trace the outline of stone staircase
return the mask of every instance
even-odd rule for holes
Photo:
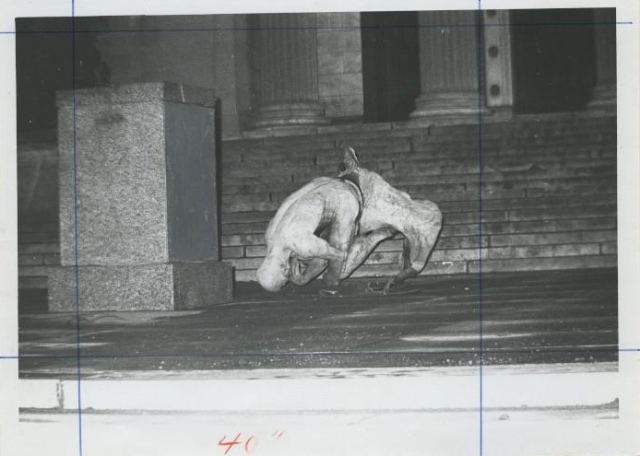
[[[363,165],[378,172],[393,185],[419,199],[430,199],[439,205],[444,215],[444,229],[424,274],[450,274],[499,271],[610,267],[616,266],[616,119],[612,118],[551,116],[541,118],[525,117],[510,121],[486,123],[480,132],[475,125],[432,126],[425,128],[395,128],[390,124],[363,127],[359,130],[349,127],[328,127],[311,137],[261,138],[226,141],[223,148],[222,256],[236,267],[236,279],[242,281],[255,280],[255,271],[265,255],[264,235],[268,222],[284,198],[314,177],[336,174],[344,144],[355,148]],[[399,269],[402,241],[399,237],[381,244],[362,267],[354,273],[354,277],[389,275]]]
[[[412,128],[410,124],[375,124],[324,127],[310,135],[300,136],[252,138],[224,141],[222,153],[222,258],[236,267],[236,281],[252,281],[265,253],[264,235],[268,222],[284,198],[314,177],[335,175],[345,144],[355,148],[363,165],[379,173],[393,185],[409,193],[416,199],[430,199],[439,205],[444,215],[444,228],[424,274],[453,274],[500,271],[614,267],[617,262],[616,117],[581,117],[565,116],[523,117],[508,121],[490,120],[479,130],[475,125],[455,125]],[[57,220],[41,220],[36,223],[21,222],[19,236],[19,285],[22,290],[46,290],[48,268],[59,263],[59,236]],[[353,277],[390,275],[399,269],[402,240],[398,237],[381,244]],[[46,144],[37,147],[29,145],[25,150],[42,154],[55,145]]]
[[[47,132],[43,137],[30,138],[27,142],[20,143],[18,147],[18,234],[19,286],[20,290],[42,290],[46,291],[49,266],[60,264],[60,253],[58,219],[58,179],[57,175],[58,163],[57,145],[54,132]]]

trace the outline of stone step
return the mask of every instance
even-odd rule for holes
[[[357,132],[357,131],[344,132],[340,134],[333,134],[329,136],[335,140],[336,144],[336,148],[341,149],[348,146],[358,148],[373,146],[383,143],[390,144],[407,142],[411,142],[418,134],[428,133],[428,130],[421,128],[415,129],[388,130],[368,131]]]
[[[494,272],[544,270],[580,269],[587,268],[609,268],[617,266],[617,255],[583,255],[577,256],[499,259],[484,260],[480,262],[476,260],[462,261],[429,262],[420,275],[422,276],[470,273],[474,274]],[[391,277],[397,273],[399,269],[396,264],[364,264],[352,274],[351,278],[378,277]],[[237,270],[235,276],[237,281],[256,281],[256,269]],[[412,283],[408,280],[407,284]]]
[[[21,274],[19,274],[18,283],[18,287],[20,290],[33,289],[48,289],[48,278],[43,276],[24,276]]]
[[[484,190],[493,190],[503,188],[533,188],[562,189],[591,184],[595,187],[599,185],[616,185],[616,172],[611,170],[603,170],[591,171],[587,170],[572,172],[551,172],[546,176],[539,173],[534,174],[528,173],[517,173],[504,175],[497,173],[490,173],[482,175],[481,179],[475,174],[452,176],[421,176],[403,175],[399,173],[384,176],[389,183],[398,188],[414,188],[414,192],[425,194],[436,189],[443,187],[444,191],[449,189],[445,186],[453,186],[452,189],[463,184],[462,190],[466,190],[482,183]]]
[[[270,154],[276,152],[287,151],[305,153],[311,151],[334,150],[349,146],[398,146],[402,147],[408,145],[414,137],[414,133],[410,131],[398,132],[392,134],[388,131],[352,132],[347,132],[338,135],[334,134],[311,136],[304,138],[264,138],[260,140],[248,139],[224,141],[223,146],[223,153],[240,153],[249,151],[253,152]]]
[[[481,131],[477,125],[436,125],[428,128],[428,135],[446,140],[453,136],[477,136],[480,132],[483,138],[500,137],[520,137],[543,136],[550,137],[565,136],[571,132],[616,131],[616,120],[614,116],[609,118],[573,119],[542,120],[538,119],[515,119],[510,122],[483,123]]]
[[[293,137],[249,138],[229,140],[223,143],[225,151],[238,152],[250,149],[258,149],[269,151],[285,148],[294,148],[298,150],[339,148],[346,145],[359,146],[367,146],[382,142],[392,144],[413,141],[447,142],[458,141],[514,141],[541,142],[573,138],[582,139],[586,138],[609,139],[616,136],[615,121],[607,123],[593,123],[585,122],[578,124],[556,123],[550,126],[541,126],[535,122],[524,122],[519,124],[514,122],[496,123],[484,126],[480,130],[477,125],[437,126],[429,126],[398,130],[343,131],[335,133]]]
[[[221,238],[221,247],[242,246],[252,246],[259,245],[263,246],[265,244],[264,233],[256,233],[252,234],[244,234],[222,235]]]
[[[315,163],[319,159],[333,160],[330,162],[336,162],[340,161],[343,155],[343,148],[325,149],[311,149],[299,150],[290,146],[285,148],[280,148],[273,150],[266,150],[262,148],[248,149],[242,152],[230,154],[224,153],[222,156],[223,166],[236,163],[275,161],[281,163],[288,163],[289,160],[302,160],[298,163],[305,163],[310,162]],[[398,144],[382,144],[366,147],[367,156],[378,157],[395,156],[396,154],[411,153],[412,148],[409,142]]]
[[[50,242],[46,243],[28,243],[18,244],[18,251],[19,255],[48,254],[58,254],[60,251],[60,247],[59,242]]]
[[[21,266],[52,265],[60,265],[60,253],[33,253],[31,254],[22,254],[18,255],[18,265]]]
[[[617,220],[614,216],[608,218],[555,220],[553,221],[545,221],[500,222],[477,224],[462,224],[454,225],[445,223],[441,235],[445,237],[452,236],[474,236],[483,234],[491,236],[497,234],[538,233],[556,233],[568,231],[590,231],[613,229],[617,228]]]
[[[482,246],[479,238],[442,238],[432,253],[432,261],[477,260],[480,256],[484,259],[502,259],[536,257],[556,257],[586,255],[615,255],[617,251],[617,242],[601,236],[590,242],[579,242],[571,243],[527,245],[518,246],[486,247],[486,242],[482,242]],[[253,246],[246,246],[243,256],[235,252],[224,257],[225,260],[234,261],[235,266],[241,269],[258,268],[265,254],[265,248],[262,244]],[[375,262],[398,262],[402,254],[402,241],[396,239],[382,242],[372,254],[368,263]]]
[[[355,146],[363,146],[374,145],[382,140],[390,143],[406,141],[410,138],[418,141],[427,140],[434,142],[450,142],[454,140],[468,140],[477,141],[480,137],[484,140],[512,140],[539,141],[572,137],[583,138],[589,135],[599,138],[609,137],[615,134],[615,119],[595,120],[591,119],[547,121],[539,122],[533,119],[510,122],[486,123],[480,131],[477,125],[435,126],[399,130],[379,129],[364,131],[351,128],[343,128],[335,134],[330,133],[304,137],[270,138],[235,140],[224,142],[225,149],[230,152],[242,151],[251,148],[261,148],[266,151],[287,147],[305,150],[310,148],[323,149],[330,149],[350,143]]]
[[[611,156],[615,159],[616,147],[610,144],[593,143],[579,145],[575,144],[542,147],[534,146],[483,147],[480,151],[476,146],[454,147],[447,148],[443,147],[417,148],[410,152],[401,152],[393,154],[387,154],[382,157],[362,151],[358,156],[362,161],[379,159],[384,158],[396,161],[449,160],[473,160],[477,161],[480,157],[484,160],[516,159],[520,158],[529,160],[535,159],[555,159],[564,157],[568,160],[585,159]],[[339,160],[334,153],[316,157],[318,163]]]
[[[274,171],[262,167],[262,174],[257,175],[260,168],[256,168],[252,177],[249,170],[230,172],[222,177],[224,195],[258,193],[274,191],[293,192],[316,177],[337,175],[337,167],[330,166],[311,166],[304,169],[284,168]],[[550,166],[528,163],[501,167],[492,165],[483,166],[482,180],[488,182],[511,180],[530,180],[551,178],[602,176],[614,177],[616,170],[616,163],[587,164],[563,167],[557,164]],[[368,168],[389,179],[398,177],[415,182],[451,183],[472,181],[478,182],[477,165],[472,164],[442,167],[434,167],[424,164],[413,167],[406,163],[382,162]]]
[[[222,178],[224,194],[233,194],[274,190],[271,186],[281,184],[292,191],[303,182],[307,182],[315,177],[336,175],[338,171],[337,165],[315,165],[303,168],[291,167],[270,168],[262,166],[249,165],[243,168],[227,170]],[[535,162],[501,164],[495,163],[483,165],[482,179],[486,181],[547,179],[552,178],[602,176],[616,174],[616,163],[612,161],[598,160],[598,163],[587,163],[570,167],[558,162],[549,163]],[[468,180],[477,181],[480,176],[478,170],[478,162],[468,160],[464,163],[453,164],[409,163],[381,162],[367,168],[380,174],[386,179],[401,178],[416,181],[421,180],[442,183],[467,181]]]
[[[305,182],[317,176],[335,176],[338,172],[338,160],[334,164],[320,165],[311,164],[304,166],[291,165],[273,162],[265,163],[243,163],[233,167],[226,167],[223,171],[222,176],[223,188],[225,184],[233,184],[240,178],[248,179],[242,184],[249,184],[252,179],[262,182],[279,182],[283,180],[290,182],[301,181]],[[378,172],[385,170],[390,170],[393,165],[391,161],[377,163],[368,163],[367,168],[373,171]]]
[[[589,218],[601,218],[610,217],[615,219],[617,216],[617,207],[614,205],[604,205],[600,206],[561,207],[553,207],[529,209],[516,209],[508,211],[508,220],[513,222],[515,221],[538,220],[554,220],[568,218],[568,219]]]
[[[520,190],[526,191],[533,190],[543,190],[550,193],[558,192],[563,193],[574,193],[578,192],[584,194],[596,193],[606,188],[615,189],[616,185],[615,175],[605,175],[597,178],[589,177],[584,177],[549,179],[540,178],[536,179],[507,180],[491,182],[483,181],[481,185],[483,198],[496,198],[504,192]],[[438,193],[461,191],[468,193],[474,192],[479,196],[478,183],[471,181],[463,183],[414,184],[410,181],[401,185],[401,179],[389,179],[390,183],[399,189],[407,192],[415,199],[431,199],[430,195]],[[433,201],[439,201],[434,196]]]
[[[571,172],[575,170],[606,169],[615,169],[617,164],[615,157],[592,158],[586,153],[580,160],[575,157],[567,158],[557,155],[549,156],[498,157],[491,160],[484,159],[482,168],[483,174],[500,173],[507,175],[513,173],[533,173],[546,171],[564,171]],[[409,161],[391,161],[391,166],[386,165],[381,169],[389,169],[393,172],[402,170],[408,173],[429,175],[434,174],[479,174],[479,158],[463,158],[455,160],[447,159],[432,160],[426,157],[422,159],[416,159]]]
[[[18,237],[18,243],[21,244],[46,243],[59,243],[59,234],[57,229],[50,231],[28,232],[19,232]]]
[[[462,236],[486,234],[531,233],[572,231],[583,230],[599,230],[616,228],[618,220],[614,217],[585,218],[556,220],[515,221],[486,222],[481,226],[476,222],[454,224],[445,213],[444,225],[441,236]],[[262,234],[266,232],[268,222],[261,222],[257,223],[237,224],[224,224],[221,228],[221,234],[225,235],[240,234]]]
[[[483,199],[482,204],[482,211],[485,213],[493,211],[509,211],[509,216],[516,220],[523,220],[563,218],[563,213],[567,217],[578,217],[582,214],[587,217],[616,214],[617,195],[615,191],[611,191],[588,195],[554,195],[550,198],[541,197],[496,199]],[[267,221],[272,218],[279,206],[278,202],[271,201],[259,203],[251,203],[252,206],[266,206],[261,209],[232,210],[231,205],[224,206],[224,211],[221,218],[223,223],[230,222],[243,223],[247,221]],[[454,213],[463,214],[462,217],[472,217],[477,218],[479,209],[479,200],[458,201],[440,201],[439,206],[444,214]]]
[[[418,157],[439,158],[477,158],[482,151],[482,157],[517,156],[554,157],[558,155],[566,155],[573,158],[577,158],[573,153],[582,154],[582,156],[597,155],[603,151],[615,151],[615,141],[601,141],[593,139],[580,141],[569,140],[543,144],[504,142],[483,142],[480,150],[477,143],[430,143],[426,142],[372,145],[365,148],[355,148],[360,161],[377,161],[386,159],[401,160],[408,160]],[[343,151],[341,147],[337,149],[308,149],[304,150],[280,149],[269,151],[262,149],[247,149],[243,152],[227,153],[222,154],[223,166],[230,166],[239,163],[248,163],[252,162],[261,163],[267,162],[290,163],[294,165],[305,165],[313,163],[337,163],[342,160]]]
[[[578,201],[585,201],[588,196],[599,196],[603,194],[615,195],[615,187],[608,185],[598,189],[586,184],[580,188],[572,187],[561,191],[557,189],[499,189],[482,192],[482,202],[483,210],[490,210],[498,208],[507,201],[523,201],[523,208],[546,204],[527,200],[546,200],[550,198],[569,198]],[[452,192],[431,192],[427,194],[414,193],[412,196],[416,199],[427,199],[435,202],[443,208],[454,207],[456,212],[468,211],[478,211],[479,205],[479,192],[476,188],[464,191]],[[268,200],[264,198],[246,199],[244,195],[233,197],[229,196],[223,197],[222,213],[235,212],[248,212],[265,211],[274,212],[279,208],[281,200]],[[405,190],[411,192],[415,189],[407,188]],[[516,203],[509,207],[517,207]],[[276,193],[275,198],[280,198]]]
[[[329,137],[319,136],[306,136],[302,137],[274,138],[252,139],[247,139],[224,141],[222,145],[222,153],[231,152],[240,152],[248,150],[262,150],[268,152],[274,149],[280,149],[284,147],[290,147],[300,151],[305,151],[311,149],[317,150],[330,149],[336,149],[336,144],[335,139]]]
[[[414,136],[408,133],[402,136],[388,136],[379,132],[374,132],[374,134],[360,135],[346,135],[336,140],[336,146],[338,150],[342,150],[345,147],[352,147],[357,150],[360,148],[374,148],[378,149],[382,148],[392,150],[411,150],[411,143]]]
[[[537,136],[533,135],[520,137],[498,136],[493,137],[485,135],[463,135],[455,134],[451,137],[425,136],[418,136],[412,139],[413,150],[417,150],[433,148],[449,148],[453,149],[466,148],[477,148],[480,144],[484,150],[496,147],[502,148],[506,146],[519,147],[556,147],[562,145],[568,145],[572,146],[581,144],[606,143],[615,143],[616,137],[615,130],[603,132],[602,131],[576,130],[563,135],[555,136],[549,136],[542,134]]]
[[[616,249],[611,245],[617,241],[617,229],[600,229],[585,231],[548,232],[493,234],[484,232],[482,236],[476,235],[454,235],[443,232],[436,245],[435,251],[451,249],[475,249],[481,247],[491,249],[498,247],[528,247],[558,245],[597,244],[609,245],[605,249],[609,252]],[[265,255],[265,246],[264,233],[222,235],[222,247],[245,246],[244,257],[259,257]],[[401,250],[401,241],[395,239],[390,241],[386,241],[381,244],[382,251],[392,248]]]
[[[248,212],[265,211],[276,212],[280,204],[274,201],[259,201],[231,200],[227,197],[223,197],[223,202],[221,206],[222,213],[229,212]]]
[[[477,273],[481,270],[484,273],[503,271],[522,271],[572,269],[595,268],[611,268],[617,266],[617,255],[585,255],[581,256],[556,257],[548,258],[533,258],[489,260],[480,262],[474,261],[468,263],[468,273]]]
[[[446,262],[430,262],[421,275],[444,275],[465,273],[467,268],[467,261],[452,262],[448,261]],[[396,274],[399,268],[394,265],[363,265],[353,273],[351,277],[355,278],[362,277],[389,277]],[[256,269],[235,270],[235,279],[242,282],[251,281],[256,281]]]
[[[578,244],[583,243],[616,241],[617,237],[617,230],[613,229],[607,229],[603,230],[561,232],[518,234],[497,234],[489,236],[489,247],[516,246],[546,245],[555,244],[567,244],[571,243]]]
[[[615,242],[594,242],[581,244],[565,244],[521,246],[498,247],[486,249],[455,248],[449,249],[435,249],[430,258],[430,262],[467,261],[482,259],[487,260],[575,256],[584,255],[617,254]],[[389,264],[400,265],[402,260],[402,241],[394,239],[381,243],[364,264]],[[265,254],[264,246],[250,248],[245,255],[231,254],[223,256],[223,259],[231,264],[239,270],[256,269],[261,265]]]
[[[594,178],[576,178],[566,179],[504,182],[496,183],[484,182],[480,191],[478,184],[471,183],[413,185],[400,185],[393,181],[389,182],[400,190],[404,191],[411,195],[413,199],[426,199],[439,203],[458,201],[474,201],[476,204],[481,195],[484,202],[494,199],[503,199],[551,196],[579,195],[583,198],[587,195],[596,195],[605,192],[615,192],[616,188],[615,178]],[[273,211],[278,210],[279,204],[292,192],[272,192],[257,194],[222,195],[222,212]]]
[[[534,196],[526,198],[492,199],[484,199],[482,202],[482,211],[507,209],[512,210],[539,209],[551,209],[557,207],[575,207],[577,208],[585,206],[609,206],[614,207],[617,203],[617,194],[614,188],[608,191],[604,191],[590,195],[578,195],[568,194],[562,195],[558,194],[551,197],[543,197]],[[480,208],[478,200],[459,201],[446,201],[439,204],[440,209],[444,212],[478,212]]]
[[[539,159],[534,162],[529,159],[497,161],[484,161],[482,177],[484,181],[534,179],[572,177],[583,177],[615,174],[617,165],[615,158],[593,159],[587,158],[566,164],[554,159]],[[271,164],[260,166],[253,164],[243,168],[229,169],[222,174],[223,194],[243,192],[256,192],[251,190],[252,186],[260,186],[260,191],[274,190],[269,186],[298,184],[300,187],[316,177],[325,176],[337,176],[339,169],[337,163],[326,165],[312,165],[300,167],[281,166],[277,167]],[[444,183],[472,179],[476,182],[479,176],[477,160],[466,159],[458,162],[435,160],[425,160],[402,162],[388,160],[372,163],[362,163],[364,167],[381,175],[385,178],[404,177],[419,181],[422,178]]]
[[[231,225],[241,226],[245,224],[258,224],[262,223],[265,227],[275,214],[275,212],[233,212],[229,213],[225,213],[222,218],[222,226]],[[447,223],[478,223],[478,215],[477,210],[469,212],[455,212],[445,213],[446,217]],[[483,211],[483,221],[507,221],[509,216],[509,212],[504,210],[495,210],[491,211]],[[595,211],[599,215],[607,215],[603,212],[597,212],[601,210],[601,206],[595,206],[588,212]],[[559,215],[565,214],[562,207],[558,211]],[[580,209],[583,213],[586,210],[581,207]],[[567,217],[558,217],[562,219]],[[546,218],[554,218],[549,216]],[[609,215],[612,215],[610,210]]]
[[[535,120],[496,122],[484,123],[480,129],[478,124],[454,125],[422,125],[415,123],[410,128],[394,129],[379,128],[366,130],[354,128],[342,128],[341,131],[322,133],[306,137],[306,143],[323,143],[328,139],[340,144],[348,140],[359,141],[373,139],[390,140],[409,137],[422,139],[431,138],[449,142],[452,138],[493,139],[518,139],[558,138],[591,134],[616,133],[616,121],[614,117],[603,121],[582,119],[576,121],[558,120],[560,121],[539,122]],[[300,143],[300,137],[280,138],[273,137],[256,140],[245,140],[268,147]]]
[[[509,209],[505,202],[505,207],[495,210],[483,210],[482,217],[482,222],[500,222],[513,221],[573,219],[601,217],[617,217],[617,210],[614,199],[610,201],[602,200],[602,204],[586,205],[578,207],[572,206],[558,206],[552,202],[537,208],[521,209],[517,208],[517,200],[515,204],[517,209]],[[265,228],[276,212],[229,212],[222,216],[222,228],[233,232],[233,227],[225,228],[226,225],[241,226],[254,224]],[[451,224],[462,223],[478,223],[479,216],[476,203],[474,208],[461,213],[453,210],[442,210],[445,217],[445,223]],[[574,198],[570,203],[575,203]]]
[[[543,163],[539,162],[533,163],[512,164],[506,165],[499,163],[486,164],[482,166],[482,180],[531,179],[594,176],[616,174],[616,164],[612,162],[603,163],[602,161],[598,164],[585,164],[581,166],[568,166],[558,163]],[[480,169],[477,163],[473,163],[439,166],[432,166],[428,164],[408,163],[394,163],[393,168],[384,170],[380,173],[384,178],[399,177],[410,177],[414,178],[421,177],[430,179],[438,178],[442,181],[449,179],[466,179],[478,177]]]
[[[59,223],[56,221],[37,221],[19,220],[19,237],[23,234],[31,233],[52,232],[58,232],[59,228]]]
[[[488,118],[480,130],[477,125],[426,125],[403,123],[317,128],[313,136],[270,137],[225,141],[222,146],[222,257],[237,262],[239,278],[252,276],[264,253],[264,230],[284,198],[316,176],[335,176],[345,145],[355,148],[364,166],[380,173],[395,186],[408,192],[415,198],[430,199],[438,203],[445,216],[445,226],[425,274],[446,274],[479,270],[478,255],[483,255],[482,271],[584,267],[615,265],[617,200],[615,175],[617,163],[616,118],[581,118],[564,115],[539,117],[520,116],[508,123]],[[59,263],[59,236],[57,222],[31,223],[21,222],[19,244],[20,289],[46,287],[47,268]],[[357,276],[397,273],[403,239],[399,236],[381,244],[366,265],[357,271]],[[482,188],[477,170],[481,158],[483,163]],[[478,223],[480,204],[482,208],[482,232]],[[54,143],[32,147],[56,148]],[[22,145],[20,150],[29,152],[29,145]]]
[[[275,211],[258,211],[256,212],[235,212],[223,213],[221,217],[221,222],[224,226],[224,224],[237,224],[250,223],[267,222],[271,220],[275,214]]]
[[[54,238],[56,242],[44,242],[24,243],[18,244],[18,287],[20,290],[33,289],[46,289],[48,286],[49,267],[60,265],[60,253],[59,237],[57,231],[57,224],[48,228],[56,228],[55,232],[46,233],[48,238]],[[21,233],[19,238],[24,239],[23,233]]]
[[[32,265],[26,266],[20,265],[18,268],[18,273],[19,277],[40,277],[47,278],[49,275],[49,270],[50,266],[40,265]]]
[[[611,217],[615,219],[617,216],[617,207],[608,205],[587,205],[575,207],[564,207],[552,205],[550,207],[544,208],[503,210],[483,210],[482,216],[482,222],[510,222],[533,221],[547,221],[567,219],[582,219],[589,220],[593,218]],[[450,212],[447,210],[443,210],[444,220],[444,224],[471,224],[479,222],[479,214],[477,210],[462,212]]]
[[[254,234],[265,233],[268,225],[269,221],[265,221],[261,222],[250,223],[230,224],[221,224],[221,235],[240,234]]]

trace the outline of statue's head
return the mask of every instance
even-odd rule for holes
[[[278,291],[284,287],[288,282],[290,267],[290,254],[279,251],[268,252],[268,253],[263,262],[257,271],[257,279],[261,286],[267,291],[274,292]]]

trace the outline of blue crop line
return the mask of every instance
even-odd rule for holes
[[[479,358],[478,362],[479,370],[479,454],[482,456],[484,449],[484,412],[483,408],[484,402],[483,364],[484,362],[483,353],[484,349],[483,342],[483,319],[482,256],[483,249],[482,244],[482,213],[483,209],[482,204],[483,168],[482,143],[482,109],[484,104],[483,75],[483,62],[482,58],[484,51],[483,28],[477,26],[476,31],[476,51],[478,86],[478,220],[479,230],[478,237],[479,241],[478,254],[478,310],[479,332],[479,341],[478,345],[479,353]],[[482,24],[482,0],[478,0],[478,9],[476,15],[476,24]]]
[[[76,46],[75,25],[76,21],[75,14],[75,0],[71,0],[71,7],[72,11],[71,22],[71,71],[72,115],[73,137],[72,153],[73,155],[73,191],[74,213],[74,276],[75,280],[74,299],[74,303],[76,326],[76,352],[77,374],[78,447],[79,455],[82,456],[83,452],[82,402],[82,395],[81,384],[82,380],[81,357],[80,298],[79,275],[79,220],[78,207],[79,203],[77,191],[78,186],[77,173],[77,144],[76,81],[75,63],[76,61]]]

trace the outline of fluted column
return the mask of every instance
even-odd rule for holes
[[[258,17],[259,30],[255,32],[255,63],[259,74],[258,78],[259,106],[256,112],[254,128],[263,128],[281,126],[312,125],[324,125],[330,122],[324,117],[325,107],[319,102],[318,87],[317,38],[316,16],[312,14],[265,14]]]
[[[454,116],[477,115],[479,107],[477,43],[477,20],[475,11],[429,11],[419,13],[420,64],[421,94],[416,101],[416,108],[410,118],[428,118],[446,116]]]
[[[597,9],[594,13],[594,20],[595,24],[594,28],[596,59],[596,84],[592,92],[592,98],[588,105],[589,109],[606,110],[615,110],[616,104],[616,16],[614,7],[605,9]]]

